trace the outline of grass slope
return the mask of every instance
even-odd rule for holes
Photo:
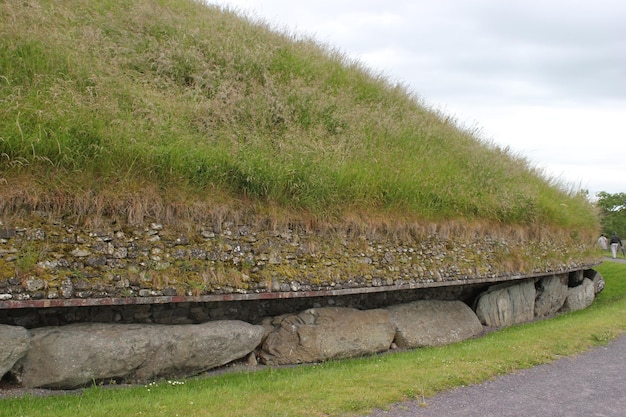
[[[595,231],[598,222],[586,199],[545,177],[523,159],[481,141],[470,132],[458,128],[453,120],[423,106],[409,91],[374,74],[334,50],[311,41],[279,32],[230,11],[188,0],[140,0],[131,2],[78,0],[3,0],[0,4],[0,185],[4,198],[0,204],[0,213],[11,213],[23,209],[44,209],[83,215],[125,213],[141,210],[154,214],[181,211],[203,213],[219,204],[279,207],[290,212],[309,212],[317,217],[335,219],[347,213],[372,213],[430,221],[453,219],[487,220],[508,224],[538,224]]]

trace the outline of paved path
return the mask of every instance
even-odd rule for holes
[[[617,258],[614,259],[608,256],[604,258],[604,261],[612,262],[625,263],[626,263],[626,258],[622,258],[620,253]]]
[[[606,346],[572,357],[560,359],[554,362],[500,377],[482,384],[464,387],[445,392],[426,400],[426,405],[414,401],[397,404],[387,411],[377,410],[369,417],[530,417],[534,416],[563,417],[626,417],[626,335]]]
[[[417,400],[394,405],[387,411],[377,410],[368,417],[532,417],[536,416],[561,417],[626,417],[626,336],[623,336],[610,344],[576,356],[564,358],[548,364],[517,372],[477,385],[460,388],[445,392],[426,400],[426,405]],[[626,263],[625,259],[618,259],[619,263]]]

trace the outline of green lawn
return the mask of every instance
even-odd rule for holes
[[[81,394],[38,398],[30,397],[0,400],[0,416],[107,416],[238,416],[344,416],[364,414],[373,408],[385,406],[398,401],[413,399],[424,401],[438,392],[462,385],[477,383],[508,372],[549,362],[561,356],[572,355],[609,342],[624,332],[626,320],[626,265],[607,262],[598,267],[606,281],[606,288],[590,308],[536,323],[516,326],[492,333],[482,338],[437,348],[429,348],[372,357],[290,368],[266,369],[256,372],[242,372],[185,381],[163,381],[149,386],[115,389],[96,387],[88,389]]]

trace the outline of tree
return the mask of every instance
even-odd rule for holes
[[[599,210],[600,208],[602,232],[609,237],[615,232],[622,237],[626,237],[626,193],[621,193],[611,194],[603,191],[596,194],[598,198],[596,203]]]

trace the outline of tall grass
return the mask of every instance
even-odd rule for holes
[[[271,30],[267,25],[222,9],[190,0],[143,0],[128,2],[77,0],[63,2],[5,0],[0,5],[0,171],[7,200],[24,177],[42,178],[32,192],[54,195],[79,188],[118,189],[121,200],[125,189],[155,184],[167,203],[183,196],[188,201],[203,201],[210,205],[213,198],[228,199],[246,198],[329,217],[355,210],[407,215],[426,220],[459,219],[488,219],[509,224],[547,224],[567,228],[596,229],[596,218],[585,198],[552,182],[523,158],[480,140],[449,118],[424,106],[404,86],[394,85],[336,51],[307,39]]]
[[[181,416],[336,416],[363,415],[373,408],[386,406],[399,401],[412,399],[427,403],[429,397],[443,390],[484,381],[499,375],[549,362],[563,356],[576,354],[595,346],[606,344],[624,332],[626,320],[626,265],[606,263],[598,267],[606,281],[606,288],[590,308],[536,323],[515,326],[492,333],[484,337],[442,347],[421,349],[373,357],[332,362],[293,368],[270,368],[255,372],[246,371],[186,381],[182,384],[164,381],[146,386],[118,389],[95,387],[76,395],[41,398],[33,397],[0,400],[0,416],[124,416],[128,415]]]

